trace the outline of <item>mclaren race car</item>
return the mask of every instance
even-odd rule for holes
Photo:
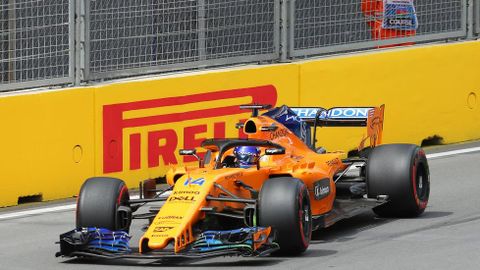
[[[201,144],[202,154],[194,149],[182,149],[179,154],[194,156],[199,162],[194,166],[175,166],[165,175],[169,188],[158,190],[154,180],[146,180],[140,186],[140,198],[130,198],[128,189],[122,180],[104,177],[89,178],[82,186],[77,202],[76,229],[60,235],[60,250],[56,256],[75,257],[171,259],[176,258],[200,258],[229,255],[248,256],[263,256],[274,252],[292,255],[302,253],[308,248],[312,231],[327,227],[342,219],[370,210],[383,217],[415,217],[424,212],[428,202],[430,185],[428,164],[424,151],[416,145],[404,144],[381,144],[382,138],[384,107],[325,108],[291,108],[283,106],[272,109],[269,105],[244,105],[240,108],[253,111],[251,117],[236,126],[248,135],[248,139],[208,139]],[[316,145],[317,127],[366,127],[366,137],[360,142],[357,155],[346,158],[344,153],[327,151]],[[144,219],[148,222],[136,248],[130,247],[130,226],[133,219]],[[250,164],[238,164],[242,154]],[[255,152],[242,151],[253,148]],[[260,110],[269,110],[260,115]]]

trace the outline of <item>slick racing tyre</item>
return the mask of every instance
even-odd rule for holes
[[[312,229],[312,222],[309,193],[304,183],[298,179],[287,177],[271,178],[263,184],[259,194],[258,216],[259,226],[271,226],[276,233],[276,240],[280,247],[279,253],[291,255],[302,253],[307,249],[310,241]]]
[[[100,177],[94,177],[85,181],[81,188],[77,203],[76,222],[77,228],[86,227],[93,227],[104,228],[115,231],[120,230],[128,232],[131,221],[131,210],[128,205],[129,199],[129,195],[127,187],[123,181],[114,178]]]
[[[424,151],[419,147],[415,145],[405,144],[391,144],[389,145],[382,145],[373,149],[369,156],[366,167],[366,177],[368,197],[375,198],[379,195],[388,195],[388,202],[372,209],[376,214],[383,217],[415,217],[423,213],[428,203],[430,189],[429,168]]]

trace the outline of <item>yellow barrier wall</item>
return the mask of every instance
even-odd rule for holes
[[[122,178],[131,186],[136,186],[140,180],[162,176],[166,170],[165,163],[180,164],[184,161],[176,153],[179,148],[188,148],[207,137],[235,137],[239,134],[233,127],[238,120],[248,118],[248,113],[238,112],[235,105],[252,102],[269,102],[294,106],[355,106],[386,105],[384,142],[407,142],[420,144],[423,139],[434,135],[443,137],[445,144],[480,138],[480,113],[478,103],[480,84],[477,66],[480,61],[480,41],[454,44],[418,47],[268,66],[257,66],[163,77],[58,91],[0,97],[0,110],[2,129],[0,136],[1,155],[0,160],[0,206],[15,205],[20,196],[41,194],[44,200],[69,197],[77,193],[82,182],[88,177],[102,175]],[[324,128],[319,133],[320,144],[331,150],[353,150],[365,131],[357,128]]]
[[[480,60],[480,42],[467,42],[453,44],[400,49],[380,52],[311,61],[300,64],[300,104],[304,106],[322,105],[326,107],[335,106],[360,106],[385,104],[384,142],[405,142],[419,144],[428,137],[437,136],[443,138],[444,144],[480,138],[480,109],[478,105],[480,90],[479,64]],[[318,135],[336,139],[325,143],[330,150],[337,149],[352,150],[358,145],[358,138],[364,132],[356,129],[349,132],[328,129],[324,129]]]
[[[93,125],[94,121],[93,98],[93,91],[89,89],[70,89],[65,91],[47,92],[9,96],[0,98],[0,124],[1,128],[0,137],[0,206],[16,205],[20,196],[41,195],[42,200],[49,200],[70,197],[78,193],[78,188],[85,178],[90,177],[94,172],[94,134]]]

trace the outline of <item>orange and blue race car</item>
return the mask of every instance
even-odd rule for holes
[[[199,160],[195,166],[179,166],[171,168],[166,175],[168,188],[159,191],[154,180],[145,180],[140,186],[140,198],[130,198],[128,189],[122,180],[104,177],[89,178],[82,186],[77,202],[76,229],[61,235],[58,256],[73,257],[172,259],[177,258],[200,258],[229,255],[248,256],[264,256],[272,253],[299,254],[308,248],[312,231],[328,227],[340,220],[371,210],[381,217],[414,217],[422,214],[427,206],[430,188],[429,169],[424,151],[419,146],[408,144],[382,144],[384,107],[291,108],[284,106],[272,108],[268,105],[242,105],[241,108],[252,111],[251,118],[235,126],[248,135],[248,139],[208,139],[203,142],[200,154],[194,149],[180,149],[180,155],[190,155]],[[344,153],[327,151],[316,145],[317,127],[366,127],[366,136],[360,142],[356,155],[346,158]],[[145,219],[148,223],[137,247],[130,247],[130,226],[133,219]],[[260,115],[260,110],[269,110]]]

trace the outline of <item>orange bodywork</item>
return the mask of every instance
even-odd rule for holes
[[[239,198],[251,198],[250,192],[236,184],[234,180],[239,180],[256,190],[260,190],[265,181],[275,176],[289,176],[300,179],[305,183],[309,191],[313,217],[327,213],[332,209],[336,194],[334,179],[335,174],[346,169],[347,165],[342,162],[344,152],[318,154],[309,147],[285,126],[266,116],[257,116],[247,120],[243,128],[249,139],[260,139],[270,141],[285,147],[285,154],[279,155],[265,155],[260,158],[259,166],[246,169],[240,168],[224,168],[214,169],[215,160],[219,157],[213,148],[210,161],[203,168],[199,166],[187,167],[175,167],[170,169],[166,176],[168,185],[174,186],[171,194],[156,216],[149,228],[140,240],[140,253],[165,248],[169,243],[173,243],[175,252],[179,252],[196,240],[193,231],[194,225],[206,216],[202,208],[215,208],[219,213],[225,208],[237,210],[242,210],[246,204],[240,203],[205,200],[207,195],[218,197],[225,193],[217,186],[219,185]],[[362,144],[368,139],[372,147],[380,143],[382,138],[383,106],[370,111],[367,122],[367,135]],[[330,194],[317,201],[314,196],[314,183],[321,179],[330,179]],[[269,127],[276,126],[275,130],[262,131],[262,127]],[[260,234],[254,237],[261,239],[266,238]],[[256,127],[253,131],[252,125]]]

